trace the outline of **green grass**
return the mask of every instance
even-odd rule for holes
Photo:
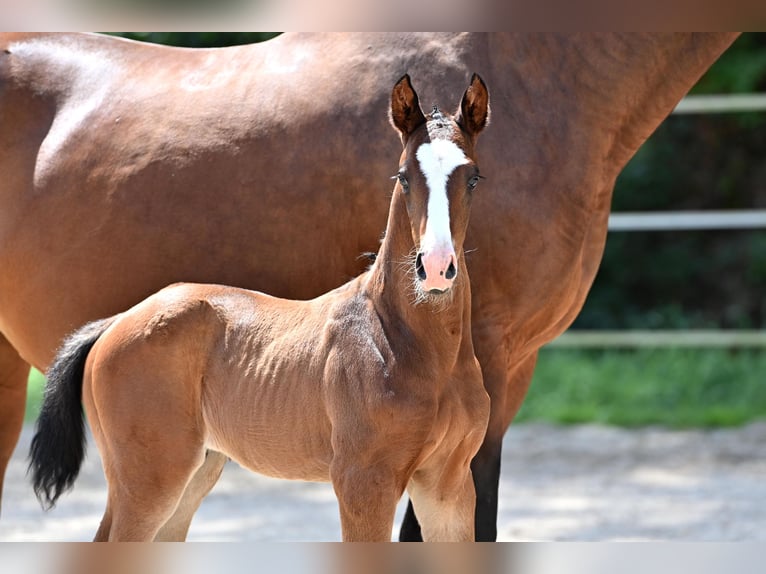
[[[544,421],[561,424],[594,422],[626,427],[661,425],[674,428],[735,426],[766,417],[766,352],[749,350],[745,351],[668,349],[625,351],[608,351],[545,349],[541,352],[531,390],[518,416],[517,421]],[[44,383],[43,376],[34,370],[30,377],[27,420],[34,420],[38,412]]]
[[[539,420],[562,424],[593,422],[629,427],[649,425],[661,425],[674,428],[735,426],[766,417],[766,352],[749,350],[735,351],[712,349],[649,349],[617,351],[545,349],[541,352],[531,389],[516,420],[523,421]]]
[[[30,422],[35,420],[39,412],[45,383],[45,379],[42,373],[35,369],[31,369],[28,381],[28,388],[27,401],[25,415],[25,421]]]

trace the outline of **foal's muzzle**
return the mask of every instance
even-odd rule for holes
[[[417,254],[415,265],[416,274],[421,287],[425,292],[437,294],[446,292],[453,286],[457,273],[457,264],[454,250],[437,250],[430,252],[421,252]]]

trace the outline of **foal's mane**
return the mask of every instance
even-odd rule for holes
[[[427,131],[431,140],[438,139],[450,139],[454,132],[454,125],[451,120],[450,116],[446,115],[439,110],[437,105],[434,105],[431,112],[427,117]]]

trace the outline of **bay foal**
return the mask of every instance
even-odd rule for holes
[[[489,402],[473,347],[470,323],[470,289],[463,251],[472,195],[480,177],[474,154],[475,140],[487,123],[489,98],[484,82],[475,74],[453,118],[435,110],[426,119],[407,75],[396,84],[391,95],[391,119],[404,142],[384,239],[371,269],[345,285],[308,302],[279,299],[258,292],[209,284],[176,284],[162,290],[120,315],[87,325],[66,339],[53,364],[30,455],[35,491],[50,506],[74,482],[82,461],[85,437],[80,405],[81,398],[101,454],[108,485],[108,502],[95,540],[184,539],[191,515],[218,478],[227,457],[256,472],[282,478],[332,482],[339,503],[343,540],[390,540],[396,503],[407,488],[427,540],[474,540],[475,493],[469,464],[482,443],[489,416]]]

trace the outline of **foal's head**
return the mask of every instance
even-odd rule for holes
[[[456,254],[462,251],[467,227],[472,196],[481,176],[475,158],[474,148],[477,136],[487,124],[489,113],[489,98],[486,86],[480,77],[474,74],[454,116],[442,113],[435,107],[427,117],[422,111],[408,75],[400,79],[394,87],[391,99],[391,121],[400,133],[404,147],[393,193],[404,194],[415,248],[414,269],[416,291],[420,298],[447,293],[461,272]]]

